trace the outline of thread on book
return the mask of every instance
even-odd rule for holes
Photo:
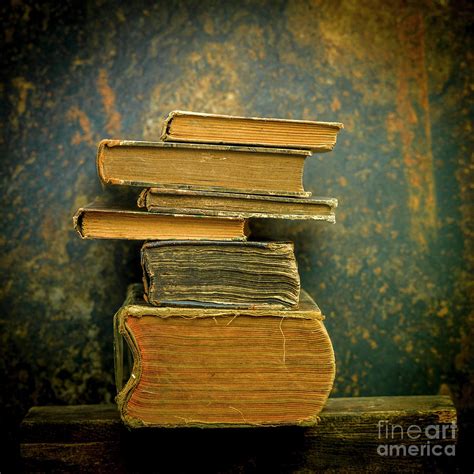
[[[175,415],[175,418],[182,420],[187,424],[191,421],[190,420],[186,418]]]
[[[174,415],[174,417],[185,422],[185,424],[190,424],[203,426],[214,425],[214,423],[212,422],[196,419],[182,417],[177,415]]]
[[[234,407],[230,406],[228,407],[238,412],[241,416],[245,424],[246,422],[247,424],[247,421],[244,416],[242,411]]]
[[[283,357],[282,359],[283,365],[287,366],[286,365],[286,338],[283,331],[282,326],[283,321],[285,318],[285,316],[283,316],[280,322],[279,328],[282,335],[283,341]]]
[[[234,319],[239,315],[236,315],[225,325],[228,326],[234,321]]]

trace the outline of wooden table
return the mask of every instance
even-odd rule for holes
[[[456,459],[451,455],[457,439],[456,412],[449,396],[411,396],[402,397],[334,398],[329,400],[318,425],[310,428],[286,427],[276,428],[222,429],[144,429],[128,431],[122,425],[115,405],[96,405],[32,407],[21,425],[21,453],[26,471],[53,471],[138,472],[144,471],[165,472],[250,472],[254,471],[275,472],[296,472],[331,471],[360,472],[375,471],[382,472],[426,470],[445,471]]]

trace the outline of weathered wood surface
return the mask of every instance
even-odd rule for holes
[[[268,472],[297,472],[327,471],[364,472],[371,471],[382,472],[428,470],[442,473],[453,468],[456,458],[452,456],[425,455],[421,456],[381,456],[376,452],[379,445],[420,445],[440,445],[442,451],[457,441],[457,431],[452,432],[452,425],[456,423],[456,411],[448,396],[417,396],[411,397],[331,398],[322,413],[320,424],[312,428],[240,429],[206,430],[200,429],[126,430],[121,423],[115,405],[98,405],[35,407],[28,412],[21,426],[22,439],[21,452],[25,471],[65,471],[126,472],[131,471],[186,472],[190,471],[221,472],[263,471]],[[410,426],[419,426],[421,431],[418,439],[410,439],[406,432]],[[433,439],[438,428],[441,434],[444,426],[446,435],[443,439]],[[396,425],[395,436],[391,436],[391,427]],[[389,440],[385,435],[385,426],[389,427]],[[417,429],[412,428],[412,437]]]

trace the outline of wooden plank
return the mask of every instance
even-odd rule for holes
[[[102,441],[98,442],[51,443],[31,443],[22,445],[22,459],[25,472],[72,472],[76,471],[83,472],[126,472],[124,461],[121,455],[121,448],[120,443],[112,441]]]
[[[106,405],[47,406],[31,407],[21,425],[21,435],[23,443],[36,443],[58,442],[65,443],[103,441],[108,441],[112,438],[118,440],[122,426],[116,404]]]
[[[21,451],[25,470],[70,471],[115,471],[119,472],[152,470],[157,471],[194,471],[199,468],[208,472],[253,470],[292,471],[338,470],[343,469],[349,472],[390,471],[423,469],[444,470],[446,463],[452,461],[457,437],[455,408],[448,396],[417,396],[409,397],[330,398],[317,426],[309,428],[266,428],[207,430],[199,429],[126,430],[121,423],[115,405],[93,405],[31,408],[24,420],[21,428],[22,438]],[[439,457],[432,450],[443,452]],[[416,450],[419,455],[410,455]]]

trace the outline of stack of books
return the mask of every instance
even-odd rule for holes
[[[185,426],[216,427],[298,425],[314,424],[329,395],[335,376],[334,352],[319,307],[300,286],[300,280],[292,242],[256,241],[249,239],[249,222],[252,218],[309,219],[334,223],[337,200],[333,198],[314,198],[303,187],[304,162],[312,153],[332,150],[342,124],[321,122],[225,116],[176,111],[167,116],[160,142],[105,140],[98,147],[97,167],[100,180],[107,185],[142,187],[136,203],[131,206],[117,200],[100,199],[76,212],[73,222],[82,238],[113,238],[145,240],[141,253],[143,283],[130,286],[125,302],[114,318],[117,402],[123,421],[130,427],[181,427]],[[127,374],[123,340],[131,353],[133,361]]]

